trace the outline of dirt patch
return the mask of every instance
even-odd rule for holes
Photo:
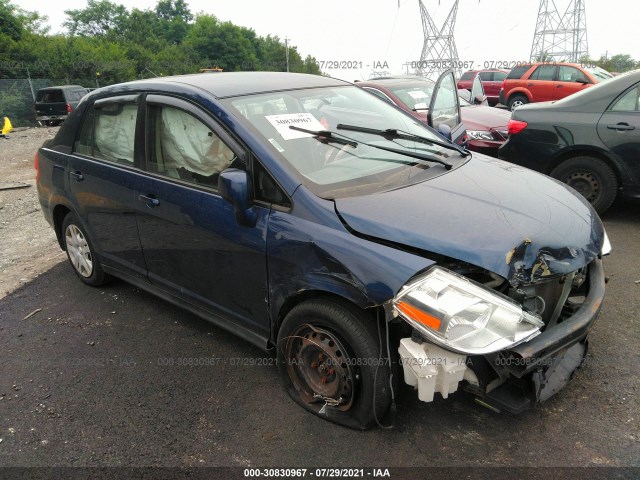
[[[56,135],[58,128],[28,128],[12,132],[7,139],[0,137],[0,299],[21,285],[33,279],[57,263],[66,260],[66,255],[61,251],[52,228],[48,224],[42,214],[36,190],[33,163],[35,153],[44,141]],[[7,189],[5,188],[21,184],[29,185],[25,188]]]

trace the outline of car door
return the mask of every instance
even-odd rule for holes
[[[554,100],[558,100],[582,90],[590,85],[591,82],[584,73],[576,67],[565,65],[558,66],[556,83],[555,88]]]
[[[600,138],[624,163],[628,171],[636,184],[640,183],[640,84],[636,84],[619,96],[603,114],[598,123],[597,130]]]
[[[497,101],[504,81],[507,77],[507,73],[499,71],[492,71],[491,74],[491,80],[483,83],[485,89],[485,93],[489,99],[494,99]]]
[[[232,205],[218,194],[218,175],[230,166],[242,168],[246,152],[210,115],[190,102],[161,95],[147,95],[146,100],[146,168],[149,173],[137,193],[137,223],[149,279],[157,287],[194,305],[221,316],[242,327],[268,335],[266,257],[266,229],[269,209],[257,205],[255,226],[243,226],[238,223]]]
[[[144,175],[140,168],[144,144],[135,141],[136,128],[140,128],[138,121],[139,95],[127,95],[98,100],[86,110],[69,160],[68,182],[74,209],[89,231],[95,249],[100,255],[103,264],[141,279],[146,279],[146,268],[138,235],[135,212],[137,207],[135,194]]]
[[[466,131],[461,119],[460,104],[455,77],[453,70],[447,70],[441,74],[437,81],[433,91],[427,117],[428,125],[441,133],[450,131],[450,136],[453,141],[458,144],[463,144]]]
[[[481,75],[477,75],[473,81],[471,90],[470,99],[470,103],[474,105],[482,105],[487,106],[488,104],[487,96],[486,96],[483,83],[481,80]]]
[[[556,82],[555,82],[557,66],[553,64],[542,64],[536,68],[525,82],[525,88],[528,89],[532,96],[532,102],[553,101],[556,97]]]

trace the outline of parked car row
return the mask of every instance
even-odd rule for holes
[[[605,212],[621,192],[624,197],[640,198],[640,71],[633,71],[581,91],[558,101],[527,105],[513,111],[509,127],[509,138],[499,151],[499,156],[511,162],[549,175],[568,184],[583,195],[599,213]]]
[[[498,149],[506,140],[510,116],[508,112],[487,106],[482,84],[477,79],[476,86],[479,90],[471,92],[467,96],[462,92],[457,92],[460,111],[460,121],[464,127],[458,135],[458,143],[464,142],[467,149],[497,157]],[[357,85],[407,112],[429,126],[429,113],[432,107],[430,106],[435,85],[434,81],[419,77],[399,77],[388,77],[376,78],[363,82],[358,82]]]
[[[382,80],[368,87],[385,85],[385,101],[353,84],[322,76],[268,72],[236,72],[142,80],[93,91],[71,112],[56,135],[38,150],[35,161],[39,201],[77,277],[87,285],[100,286],[113,275],[185,308],[275,354],[284,388],[296,403],[321,418],[356,429],[386,422],[385,414],[394,408],[398,389],[394,379],[404,379],[425,403],[463,389],[491,410],[518,413],[550,398],[571,379],[586,355],[588,334],[601,309],[605,288],[602,257],[612,250],[600,219],[588,201],[567,186],[531,170],[471,152],[454,142],[462,113],[477,107],[461,107],[455,77],[448,71],[435,82]],[[395,85],[407,88],[392,100]],[[427,107],[427,122],[419,112]],[[539,129],[524,128],[524,136]]]

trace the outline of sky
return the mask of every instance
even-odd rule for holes
[[[386,70],[393,74],[405,73],[405,63],[419,61],[423,43],[423,35],[418,0],[321,0],[317,1],[285,0],[186,0],[192,12],[213,14],[221,20],[254,29],[261,37],[270,34],[289,39],[303,56],[311,54],[319,61],[323,71],[335,77],[351,81],[368,78],[373,70]],[[528,61],[530,54],[539,5],[539,0],[460,0],[455,35],[459,59],[476,68],[494,66],[499,62],[505,63]],[[638,38],[638,19],[640,15],[640,3],[633,0],[586,0],[586,9],[589,52],[593,59],[602,55],[629,54],[640,63],[640,42]],[[63,31],[62,24],[66,18],[63,10],[85,8],[87,0],[62,0],[44,3],[40,0],[21,0],[17,3],[23,9],[37,11],[48,17],[52,32]],[[443,24],[455,0],[422,0],[438,26]],[[153,8],[158,0],[114,0],[128,8]],[[558,9],[564,12],[570,0],[555,0]],[[327,68],[337,64],[340,68]]]

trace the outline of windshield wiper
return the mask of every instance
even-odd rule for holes
[[[292,125],[288,127],[293,130],[299,131],[313,135],[315,138],[324,143],[332,142],[344,145],[349,145],[355,148],[358,144],[354,141],[334,136],[339,135],[327,130],[320,130],[316,131],[307,129]]]
[[[407,132],[397,129],[388,129],[384,130],[374,129],[352,125],[338,124],[337,129],[342,130],[346,130],[373,134],[382,136],[388,140],[398,139],[411,140],[430,145],[436,145],[450,150],[454,150],[461,154],[464,158],[465,157],[471,154],[469,152],[453,143],[449,143],[441,142],[437,140],[431,139]]]
[[[333,141],[333,142],[354,147],[358,147],[358,142],[340,133],[324,130],[314,131],[295,126],[289,126],[289,128],[295,130],[310,134],[312,135],[320,141],[325,142]],[[359,142],[362,144],[377,149],[410,157],[428,162],[437,163],[445,166],[448,171],[454,166],[431,155],[427,155],[404,150],[377,145],[364,142]]]

